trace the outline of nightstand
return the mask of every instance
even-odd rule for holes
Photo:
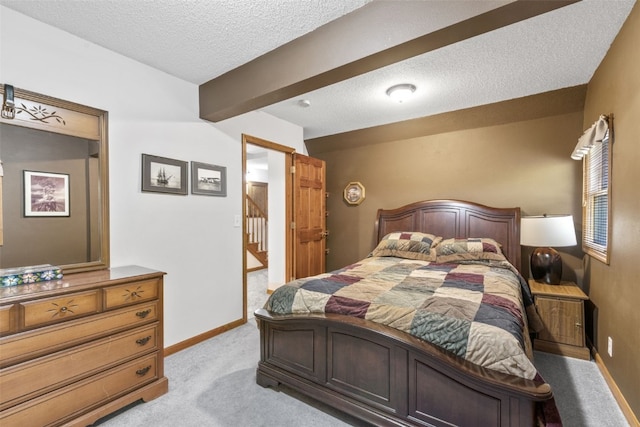
[[[529,284],[537,311],[541,318],[545,328],[539,332],[534,341],[534,349],[587,360],[590,360],[590,352],[585,343],[584,310],[584,302],[590,298],[573,282],[563,282],[559,285],[549,285],[530,279]]]

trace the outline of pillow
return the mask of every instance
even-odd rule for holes
[[[506,259],[503,254],[499,243],[492,239],[488,238],[466,238],[458,239],[453,238],[442,240],[435,248],[437,258],[437,262],[442,263],[466,260],[488,260],[505,261]]]
[[[372,252],[369,256],[389,256],[428,261],[436,261],[436,254],[434,248],[443,238],[431,234],[416,232],[394,232],[386,235]]]

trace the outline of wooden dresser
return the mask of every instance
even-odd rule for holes
[[[129,266],[67,275],[62,280],[10,287],[0,288],[0,423],[3,427],[18,426],[85,426],[118,409],[140,399],[148,401],[168,392],[168,381],[163,375],[163,279],[164,273],[136,266]]]

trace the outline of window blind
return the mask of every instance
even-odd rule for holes
[[[608,264],[610,196],[609,186],[610,180],[610,139],[608,129],[601,140],[594,143],[584,158],[583,171],[583,251]]]

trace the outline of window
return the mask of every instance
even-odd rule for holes
[[[595,144],[584,157],[583,170],[583,226],[582,233],[583,249],[586,253],[603,262],[609,263],[609,249],[610,187],[610,164],[611,160],[610,149],[610,130],[607,130],[602,141]]]

